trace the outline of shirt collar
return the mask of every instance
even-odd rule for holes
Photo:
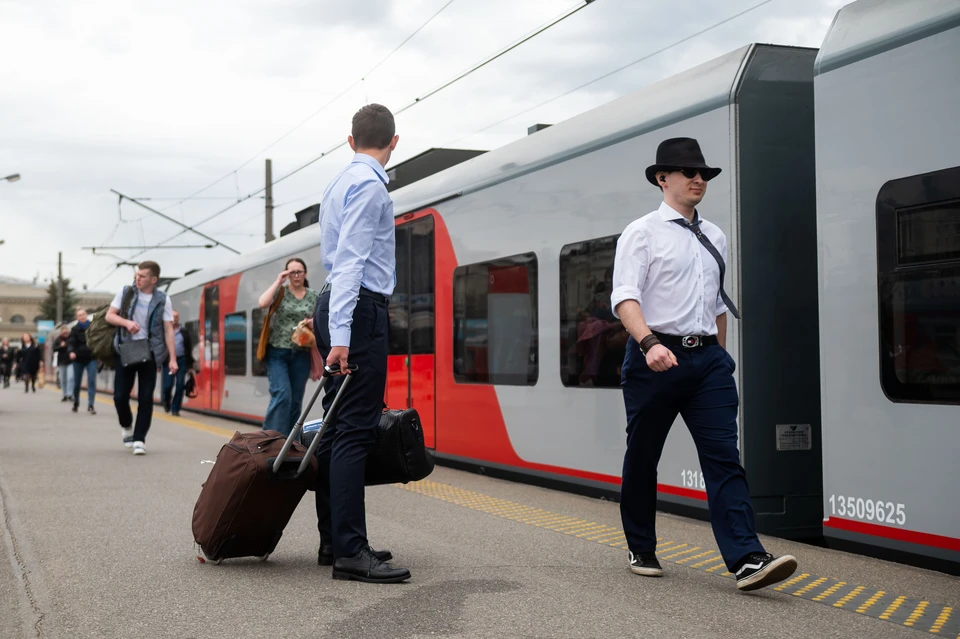
[[[686,218],[680,213],[670,206],[664,201],[661,204],[658,210],[661,218],[665,221],[670,221],[676,219],[682,220],[686,225],[687,221]],[[694,222],[699,222],[703,220],[699,215],[699,213],[695,208]]]
[[[362,163],[367,165],[374,169],[378,176],[384,184],[389,184],[389,177],[380,163],[371,156],[363,153],[355,153],[352,163]]]

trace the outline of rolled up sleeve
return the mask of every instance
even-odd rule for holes
[[[649,246],[646,238],[640,229],[628,227],[618,240],[615,254],[611,298],[611,308],[615,316],[619,319],[616,309],[617,305],[624,301],[633,300],[642,305],[641,289],[646,276],[650,261],[649,256]]]

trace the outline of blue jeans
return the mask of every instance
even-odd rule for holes
[[[302,403],[306,382],[309,377],[311,364],[309,352],[304,350],[281,348],[268,346],[266,360],[267,375],[271,397],[263,425],[263,430],[274,430],[286,436],[290,434],[302,410]]]
[[[167,407],[174,413],[179,413],[182,405],[184,390],[186,371],[186,355],[177,357],[178,370],[175,377],[170,374],[168,365],[163,365],[161,396],[162,404]],[[172,399],[171,403],[171,390],[173,390]]]
[[[88,396],[88,406],[94,406],[96,391],[97,364],[96,360],[92,360],[84,363],[77,361],[72,362],[73,370],[73,397],[75,405],[79,405],[83,372],[86,370],[87,374]]]
[[[63,365],[58,365],[58,377],[62,391],[62,395],[64,399],[72,397],[74,372],[72,362],[68,362]]]

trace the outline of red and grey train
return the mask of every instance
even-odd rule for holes
[[[933,80],[950,75],[949,61],[960,59],[960,7],[906,2],[913,8],[860,2],[841,8],[820,50],[752,44],[395,191],[398,281],[391,305],[387,405],[417,408],[437,459],[579,490],[617,493],[625,441],[625,418],[618,377],[627,334],[610,312],[610,281],[617,236],[629,222],[657,208],[661,193],[642,179],[660,141],[675,136],[696,137],[708,161],[725,169],[710,185],[700,213],[721,227],[728,237],[730,255],[726,283],[744,318],[729,321],[727,345],[738,365],[740,447],[761,532],[794,539],[820,539],[910,561],[934,561],[952,571],[960,562],[960,518],[951,494],[960,481],[955,451],[960,449],[960,196],[955,178],[960,164],[960,131],[953,111],[958,86]],[[263,315],[256,301],[291,256],[304,258],[315,289],[327,276],[319,261],[319,227],[314,225],[173,282],[168,291],[196,345],[198,395],[183,408],[260,422],[269,401],[265,368],[255,358]],[[659,497],[664,508],[706,514],[705,487],[693,442],[679,418],[669,437],[659,467]],[[891,132],[908,109],[911,138]],[[929,357],[910,356],[921,341]]]

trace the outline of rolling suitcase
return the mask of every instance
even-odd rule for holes
[[[224,558],[257,557],[264,561],[276,548],[284,529],[306,491],[314,487],[318,465],[314,452],[320,437],[316,437],[307,448],[296,441],[306,418],[323,388],[323,379],[287,438],[277,431],[237,432],[231,440],[222,447],[207,480],[203,485],[193,512],[192,527],[195,541],[200,548],[199,561],[219,564]],[[352,376],[347,374],[324,420],[332,419],[339,401]],[[324,372],[324,378],[337,371],[338,367],[327,367]]]

